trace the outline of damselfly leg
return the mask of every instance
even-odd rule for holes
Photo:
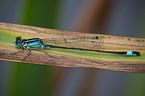
[[[47,54],[48,56],[54,58],[54,57],[50,55],[45,51],[41,48],[28,48],[31,49],[36,50],[40,50]]]
[[[31,50],[30,50],[27,48],[23,47],[23,49],[17,52],[11,54],[13,55],[24,51],[24,49],[28,50],[30,52],[26,55],[28,56],[24,56],[26,57],[21,61],[23,61],[31,54]]]
[[[11,54],[12,55],[25,51],[24,50],[23,48],[22,50]]]
[[[23,61],[31,54],[31,50],[25,47],[24,48],[30,52],[26,55],[28,56],[24,56],[26,57],[21,61]]]

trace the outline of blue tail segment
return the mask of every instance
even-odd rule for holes
[[[135,51],[127,51],[126,54],[122,54],[125,56],[140,56],[140,53]]]

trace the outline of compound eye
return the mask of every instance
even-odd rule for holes
[[[21,40],[16,40],[15,44],[16,43],[17,44],[21,43]]]
[[[21,40],[22,39],[21,36],[16,37],[17,40]]]

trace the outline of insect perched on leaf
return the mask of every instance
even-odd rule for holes
[[[92,49],[88,49],[80,47],[81,46],[73,45],[77,43],[77,39],[72,38],[68,39],[71,40],[71,44],[72,42],[71,46],[72,46],[72,45],[76,47],[71,47],[70,46],[68,43],[69,46],[66,45],[64,46],[50,45],[52,44],[45,45],[41,39],[39,38],[23,39],[22,40],[21,36],[17,36],[19,37],[16,37],[16,43],[15,41],[16,47],[21,47],[22,49],[21,51],[15,52],[17,53],[21,52],[25,50],[27,50],[29,52],[25,58],[22,60],[25,60],[31,53],[31,49],[40,50],[41,50],[49,56],[51,57],[53,56],[51,56],[45,51],[42,49],[56,48],[67,49],[76,50],[89,51],[102,52],[109,53],[120,54],[126,56],[140,56],[140,52],[134,51],[121,52],[111,51],[107,51]],[[91,39],[97,39],[98,41],[99,37],[97,36],[94,38]],[[62,39],[66,42],[64,43],[67,43],[67,40],[66,39]],[[85,42],[85,37],[84,40]],[[58,40],[57,38],[56,41]]]
[[[25,60],[31,53],[31,49],[40,50],[41,50],[49,56],[50,56],[47,52],[42,49],[49,49],[50,47],[49,46],[45,46],[41,40],[40,38],[24,39],[22,40],[21,36],[17,36],[19,37],[16,37],[16,43],[15,41],[16,47],[21,47],[22,49],[22,50],[15,53],[18,53],[24,51],[24,49],[28,51],[29,52],[25,58],[22,60]]]

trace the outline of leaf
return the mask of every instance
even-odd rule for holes
[[[130,72],[134,72],[145,73],[145,39],[141,38],[122,37],[116,36],[107,35],[95,34],[84,33],[74,32],[63,31],[51,29],[42,28],[29,26],[20,25],[4,23],[0,23],[0,60],[5,60],[10,61],[21,62],[37,64],[51,65],[55,66],[72,67],[79,67],[96,68],[110,70],[119,71]],[[78,50],[59,48],[51,48],[47,50],[45,50],[50,56],[47,55],[43,52],[35,50],[32,50],[32,51],[31,55],[27,57],[23,62],[24,57],[29,53],[25,50],[24,52],[13,54],[14,53],[21,50],[21,49],[15,47],[15,38],[20,35],[23,39],[34,38],[41,38],[45,44],[46,44],[64,47],[75,48],[90,49],[88,50]],[[142,56],[125,56],[118,54],[100,52],[90,51],[89,50],[99,50],[115,52],[134,51],[139,51],[141,55]],[[99,36],[99,40],[97,39],[91,39],[96,37]]]

